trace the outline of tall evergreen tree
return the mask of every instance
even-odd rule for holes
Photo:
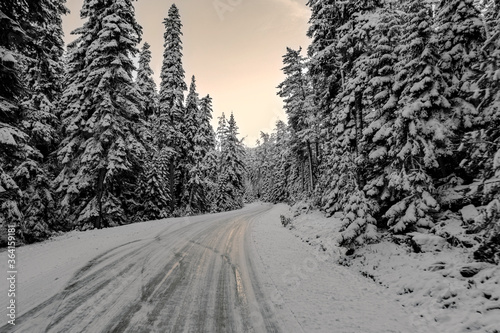
[[[188,89],[184,81],[185,74],[182,63],[182,43],[181,38],[182,34],[181,30],[182,26],[178,9],[174,3],[168,11],[168,15],[163,22],[165,26],[163,62],[161,73],[161,81],[159,97],[159,112],[158,125],[162,133],[162,138],[160,144],[160,148],[167,146],[171,148],[175,153],[171,158],[169,170],[169,180],[170,192],[172,197],[171,206],[172,212],[175,208],[177,203],[182,197],[182,186],[181,182],[184,169],[176,171],[176,166],[179,165],[183,155],[183,148],[186,143],[186,139],[184,135],[184,91]]]
[[[449,154],[450,132],[442,121],[450,116],[450,104],[445,96],[446,83],[438,65],[439,57],[432,24],[432,14],[430,6],[417,0],[409,0],[406,4],[407,19],[405,20],[404,37],[401,42],[400,61],[397,66],[396,85],[402,86],[395,120],[390,129],[391,136],[387,138],[393,144],[387,154],[393,159],[389,176],[389,187],[393,197],[398,201],[385,214],[391,229],[396,232],[411,230],[417,226],[428,227],[433,225],[431,214],[439,208],[434,196],[434,182],[430,173],[440,167],[439,160]]]
[[[19,164],[26,160],[32,148],[27,145],[28,135],[21,129],[21,110],[20,99],[26,88],[22,82],[20,64],[21,53],[28,38],[25,30],[21,28],[22,16],[28,10],[22,2],[0,2],[0,133],[0,196],[2,203],[0,207],[0,227],[5,231],[8,224],[20,225],[23,219],[19,206],[22,195],[20,188],[13,178],[13,171]],[[0,243],[6,243],[6,233],[2,231]]]
[[[200,112],[200,100],[199,95],[196,89],[196,80],[194,75],[192,78],[188,94],[186,98],[186,103],[185,112],[183,120],[183,134],[185,139],[184,154],[183,159],[185,163],[191,163],[189,156],[189,152],[194,151],[194,138],[198,130],[199,123],[200,119],[198,119]]]
[[[146,42],[142,47],[139,59],[139,66],[137,71],[137,75],[136,82],[139,88],[140,93],[142,97],[143,103],[143,107],[146,119],[155,114],[157,114],[158,104],[158,97],[157,92],[156,85],[153,79],[153,71],[150,66],[151,58],[152,57],[150,49],[150,45]]]
[[[481,227],[487,230],[487,234],[494,243],[493,237],[500,235],[500,122],[500,77],[497,73],[500,73],[500,0],[488,1],[485,14],[487,30],[487,38],[481,50],[479,65],[479,73],[475,86],[475,99],[479,101],[477,118],[473,129],[467,133],[463,140],[462,149],[465,153],[465,157],[461,164],[465,171],[476,179],[482,179],[484,186],[480,197],[481,203],[487,207],[482,213],[478,221],[482,222]]]
[[[141,97],[132,77],[135,68],[131,58],[139,51],[135,48],[140,40],[142,30],[135,19],[133,6],[131,0],[116,1],[108,0],[93,1],[85,0],[81,12],[81,18],[87,20],[82,27],[73,32],[80,36],[69,45],[69,62],[67,87],[64,91],[62,101],[62,118],[64,129],[64,139],[58,151],[58,156],[62,169],[56,180],[57,191],[62,197],[62,215],[73,225],[98,228],[128,222],[127,212],[136,204],[133,193],[136,185],[136,175],[140,173],[142,159],[145,153],[141,132],[143,127],[140,117],[142,113],[141,104]]]
[[[436,16],[437,46],[440,57],[439,67],[443,73],[447,86],[445,94],[451,105],[452,116],[444,120],[454,135],[450,138],[457,146],[466,131],[475,127],[475,119],[477,119],[477,110],[473,99],[473,85],[475,77],[477,77],[478,63],[485,37],[485,27],[481,18],[481,13],[472,0],[444,0],[439,3]],[[460,154],[454,154],[453,158],[449,158],[447,162],[441,161],[445,170],[445,176],[456,171],[459,162]]]
[[[213,195],[216,174],[215,173],[216,168],[215,141],[215,135],[212,127],[210,123],[212,118],[212,98],[208,95],[201,99],[199,108],[195,118],[196,121],[192,141],[192,148],[189,152],[188,157],[189,162],[187,187],[188,199],[188,212],[209,212],[211,204],[210,200]],[[189,111],[189,99],[188,97],[187,108]]]
[[[291,130],[292,131],[290,143],[292,147],[292,151],[295,153],[300,164],[307,164],[307,168],[302,169],[303,173],[302,177],[308,180],[303,182],[307,185],[307,192],[312,192],[316,183],[318,160],[318,132],[316,110],[311,92],[311,88],[308,78],[304,73],[304,59],[300,54],[301,50],[294,50],[287,47],[287,52],[283,57],[283,72],[286,76],[285,80],[278,85],[278,95],[283,98],[285,105],[284,107],[288,117]]]
[[[1,4],[0,9],[1,30],[0,28],[0,69],[3,83],[0,93],[0,106],[1,110],[0,127],[2,146],[0,157],[0,183],[2,190],[2,196],[5,200],[1,207],[2,222],[17,223],[20,239],[29,242],[41,239],[50,234],[51,213],[54,203],[50,189],[47,167],[43,165],[56,143],[56,127],[55,105],[59,97],[62,68],[61,56],[63,48],[61,22],[61,15],[67,12],[63,0],[53,1],[44,0],[35,2],[26,2],[11,1]]]
[[[244,161],[245,152],[243,145],[237,137],[238,133],[238,127],[232,113],[226,125],[224,113],[220,123],[223,127],[218,129],[218,133],[221,133],[221,147],[219,161],[219,165],[217,187],[214,202],[215,209],[218,211],[225,211],[237,209],[243,207],[244,183],[245,170]]]

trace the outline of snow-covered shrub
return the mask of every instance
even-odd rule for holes
[[[361,245],[377,239],[377,232],[376,221],[372,215],[379,209],[377,203],[373,200],[366,197],[363,191],[357,191],[351,195],[343,210],[343,219],[342,217],[343,226],[341,236],[340,244],[344,246],[349,245]]]
[[[388,225],[393,232],[398,233],[408,232],[414,230],[418,227],[430,228],[434,226],[434,222],[430,214],[439,210],[439,205],[433,196],[429,191],[432,187],[432,181],[427,174],[420,172],[414,172],[410,174],[398,173],[393,174],[391,178],[390,185],[394,191],[400,192],[402,194],[407,194],[401,200],[396,203],[385,212],[384,216],[388,221]]]
[[[474,257],[476,260],[498,264],[500,263],[500,199],[493,199],[488,205],[482,214],[477,217],[475,222],[479,224],[479,228],[482,229],[484,234],[482,243],[474,253]]]

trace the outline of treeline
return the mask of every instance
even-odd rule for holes
[[[210,96],[199,98],[193,76],[186,99],[183,93],[187,90],[182,62],[181,20],[177,7],[173,5],[165,18],[164,49],[160,89],[157,93],[150,66],[151,54],[148,43],[144,43],[141,52],[137,49],[143,30],[136,20],[131,0],[85,0],[81,12],[84,25],[72,32],[78,37],[64,50],[61,16],[67,13],[64,0],[19,1],[11,0],[0,2],[0,227],[5,231],[7,225],[16,225],[20,242],[32,242],[46,238],[56,231],[107,227],[145,220],[235,209],[243,206],[243,165],[244,151],[233,114],[228,120],[224,115],[219,119],[219,127],[215,133],[210,123],[212,118],[212,100]],[[132,59],[139,54],[139,67],[135,67]],[[0,245],[5,242],[6,232],[1,232]]]
[[[288,118],[288,126],[280,121],[271,135],[263,133],[257,147],[248,153],[249,172],[247,196],[273,202],[293,202],[306,199],[329,215],[341,211],[344,224],[342,236],[344,245],[362,244],[374,240],[379,229],[399,233],[432,228],[442,212],[448,209],[456,211],[463,206],[472,203],[483,208],[471,229],[484,230],[486,239],[500,233],[500,0],[445,0],[430,2],[415,0],[389,1],[377,0],[309,0],[308,5],[312,11],[308,35],[312,40],[304,57],[299,50],[288,49],[283,58],[285,79],[278,87]]]

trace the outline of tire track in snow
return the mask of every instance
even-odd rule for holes
[[[253,325],[254,310],[251,306],[264,296],[253,295],[258,289],[252,272],[253,268],[245,254],[245,236],[250,218],[263,212],[262,207],[233,218],[222,218],[209,216],[192,221],[176,229],[169,226],[150,239],[139,239],[116,247],[97,256],[76,272],[65,288],[18,318],[13,332],[161,332],[279,332],[279,327],[272,320],[265,307],[259,308],[261,318],[266,318],[263,325]]]

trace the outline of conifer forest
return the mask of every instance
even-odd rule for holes
[[[232,113],[228,118],[223,113],[216,132],[211,128],[212,100],[210,95],[199,97],[194,76],[187,88],[182,61],[182,24],[177,7],[173,5],[164,21],[164,51],[159,92],[152,77],[150,45],[146,42],[138,49],[143,29],[135,19],[132,1],[85,1],[81,13],[85,25],[73,32],[76,38],[66,49],[62,39],[61,16],[67,12],[64,0],[19,1],[9,0],[0,2],[0,59],[1,63],[0,114],[0,218],[2,230],[9,224],[16,225],[20,240],[29,243],[45,239],[55,232],[109,227],[141,221],[237,209],[243,206],[244,180],[244,147],[238,136],[238,126]],[[1,243],[6,243],[6,233],[2,233]],[[133,64],[133,57],[138,57],[138,67]]]
[[[183,66],[182,23],[178,8],[173,4],[164,20],[164,49],[159,88],[153,79],[150,45],[141,39],[142,28],[135,18],[133,0],[85,0],[81,13],[84,24],[73,32],[74,42],[63,45],[62,16],[66,14],[65,0],[0,1],[0,221],[2,230],[14,223],[20,240],[25,243],[40,241],[60,232],[110,227],[144,221],[233,210],[253,201],[291,204],[302,201],[330,216],[339,213],[343,222],[341,245],[354,248],[377,240],[381,233],[401,234],[432,229],[444,214],[472,204],[480,208],[480,215],[470,223],[469,232],[479,234],[489,261],[500,253],[500,35],[500,0],[445,0],[437,1],[403,0],[308,0],[311,16],[307,33],[311,43],[305,50],[288,48],[283,56],[283,80],[275,90],[282,99],[288,122],[278,121],[273,133],[262,132],[255,148],[244,147],[234,114],[220,116],[216,130],[212,129],[212,97],[198,94],[195,76],[187,85]],[[2,232],[0,242],[4,246],[6,234]]]

